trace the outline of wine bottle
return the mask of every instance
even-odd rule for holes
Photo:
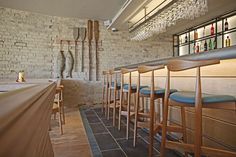
[[[194,32],[194,40],[197,40],[198,38],[198,33],[196,29]]]
[[[214,35],[214,31],[215,32],[213,24],[212,23],[211,30],[211,35]]]
[[[212,50],[212,42],[210,38],[209,43],[209,50]]]
[[[216,38],[214,38],[213,44],[213,48],[216,49],[217,49]]]
[[[224,25],[225,31],[228,31],[229,27],[229,25],[227,21],[227,17],[225,20],[225,24]]]
[[[194,42],[193,49],[193,53],[197,52],[195,50],[195,48],[196,46]]]
[[[204,51],[207,51],[207,43],[205,39],[204,47]]]
[[[225,41],[226,48],[227,47],[228,47],[232,44],[229,42],[231,42],[229,37],[228,35]]]
[[[203,31],[202,37],[205,37],[205,28],[204,26]]]
[[[199,53],[199,43],[197,43],[196,49],[196,53]]]
[[[185,36],[185,43],[187,43],[188,39],[187,34]]]

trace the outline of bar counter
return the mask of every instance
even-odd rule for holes
[[[232,46],[232,47],[225,48],[213,50],[205,52],[198,53],[187,55],[175,57],[171,57],[160,59],[150,61],[146,62],[142,62],[140,63],[134,64],[118,67],[115,68],[115,70],[119,70],[122,68],[136,68],[140,65],[156,65],[165,64],[170,60],[177,59],[194,60],[202,60],[217,59],[224,60],[228,59],[232,59],[236,58],[236,46]]]
[[[51,142],[49,136],[49,127],[51,114],[51,110],[54,98],[56,86],[56,83],[39,83],[41,84],[33,83],[10,83],[6,84],[0,83],[0,88],[3,92],[0,95],[0,144],[1,148],[0,151],[0,155],[5,157],[10,156],[18,156],[31,157],[36,156],[53,157],[53,151]]]
[[[119,70],[122,68],[136,68],[140,65],[154,65],[167,64],[168,61],[174,59],[199,60],[220,59],[220,64],[204,67],[201,68],[202,84],[202,92],[205,93],[212,94],[231,95],[236,97],[236,46],[232,46],[232,47],[215,50],[209,52],[205,52],[201,53],[188,55],[177,57],[173,57],[155,60],[147,62],[139,63],[115,68],[115,70]],[[217,148],[222,148],[228,150],[236,151],[236,111],[222,110],[203,109],[203,141],[204,145],[211,146]],[[195,91],[196,75],[196,69],[192,69],[181,72],[175,72],[171,73],[171,82],[170,84],[172,89],[176,89],[180,91]],[[189,143],[193,143],[194,138],[194,109],[188,107],[186,114],[187,134],[187,139]],[[166,69],[155,71],[155,86],[165,88],[166,76],[167,72]],[[169,118],[171,123],[181,124],[180,112],[180,108],[176,107],[171,107],[170,112]],[[150,79],[151,74],[142,74],[141,77],[141,85],[150,85]],[[137,84],[137,72],[132,72],[132,84]],[[125,78],[125,82],[128,82],[128,74]],[[156,109],[160,111],[162,109]],[[178,136],[177,134],[173,136]]]

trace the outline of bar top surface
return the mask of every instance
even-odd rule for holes
[[[236,46],[232,46],[232,47],[223,48],[209,51],[207,52],[198,53],[186,55],[175,57],[171,57],[154,60],[146,62],[142,62],[134,64],[118,67],[115,68],[115,70],[119,70],[122,68],[136,68],[140,65],[147,65],[151,66],[163,64],[168,64],[166,63],[170,60],[177,59],[194,60],[201,60],[218,59],[223,60],[227,59],[231,59],[236,58]]]

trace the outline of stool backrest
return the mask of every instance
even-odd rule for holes
[[[168,62],[167,67],[169,71],[181,71],[194,68],[205,66],[216,64],[218,64],[221,62],[218,60],[203,60],[199,61],[189,60],[172,60]]]
[[[140,84],[140,74],[144,73],[151,72],[151,92],[150,96],[153,97],[154,97],[154,90],[155,86],[154,79],[154,72],[155,70],[164,69],[165,66],[163,65],[151,66],[141,65],[143,66],[139,66],[138,69],[138,74],[137,89],[137,98],[139,94]]]
[[[122,71],[112,69],[108,71],[108,75],[109,81],[108,81],[110,86],[108,87],[112,87],[113,74],[114,76],[115,74],[114,84],[114,88],[118,87],[117,86],[117,74],[118,74]]]
[[[164,65],[150,66],[143,65],[138,67],[138,72],[141,73],[146,73],[152,71],[158,70],[159,69],[163,69],[165,66]]]
[[[195,99],[195,105],[201,108],[202,104],[201,100],[202,100],[201,82],[201,76],[200,67],[216,64],[218,64],[221,62],[218,60],[201,60],[197,61],[189,60],[172,60],[168,62],[167,67],[167,74],[166,87],[165,96],[165,100],[164,104],[168,104],[168,99],[170,92],[170,73],[171,71],[175,72],[180,71],[184,71],[184,70],[196,68],[196,84],[195,88],[196,92]]]

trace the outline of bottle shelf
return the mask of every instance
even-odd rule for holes
[[[231,35],[236,32],[236,24],[235,26],[236,20],[236,10],[235,10],[226,14],[210,20],[197,26],[190,28],[189,29],[174,35],[173,36],[173,56],[178,56],[181,54],[190,54],[195,53],[197,52],[193,52],[193,45],[197,45],[198,42],[201,47],[205,42],[206,40],[207,44],[207,47],[210,41],[216,45],[216,49],[223,48],[227,46],[225,44],[226,36],[229,36],[231,41],[229,42],[231,42],[230,46],[235,45],[236,40],[235,39],[235,35]],[[202,36],[196,39],[192,39],[195,37],[195,31],[198,30],[198,35],[196,36],[199,36],[199,31],[209,35]],[[214,29],[215,34],[211,35],[208,33],[211,33],[211,29]],[[227,25],[230,27],[227,31],[224,30]],[[185,41],[186,37],[188,41],[180,43],[180,41]],[[233,17],[234,19],[233,23],[231,26],[232,20]],[[208,46],[207,51],[211,51]],[[206,51],[200,51],[200,53],[204,52]],[[231,17],[231,21],[229,20]],[[183,39],[185,40],[180,40]]]

